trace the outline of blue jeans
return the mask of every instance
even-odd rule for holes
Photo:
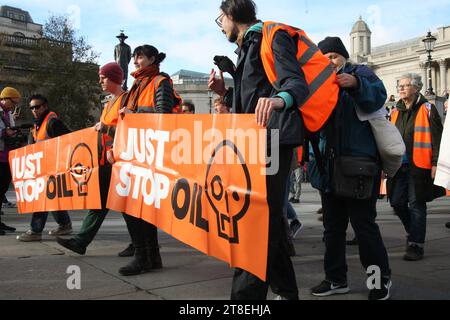
[[[42,212],[38,213],[34,213],[32,216],[31,225],[31,229],[33,233],[42,233],[44,229],[48,216],[48,212]],[[67,212],[68,211],[59,211],[57,212],[52,212],[52,214],[55,220],[58,224],[58,225],[63,226],[68,224],[72,222],[71,221],[70,217]]]
[[[425,243],[427,218],[427,206],[426,202],[417,201],[414,178],[410,174],[409,168],[407,166],[403,166],[398,172],[394,179],[393,190],[391,196],[391,205],[403,224],[408,236],[408,242],[411,243],[423,245]]]
[[[284,207],[283,211],[286,216],[289,220],[295,220],[299,218],[297,218],[297,214],[296,212],[289,201],[289,194],[291,183],[290,179],[288,179],[286,186],[286,190],[284,200]]]

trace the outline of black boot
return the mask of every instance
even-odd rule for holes
[[[133,257],[135,253],[135,250],[133,244],[130,244],[127,248],[118,254],[119,257]]]
[[[85,255],[86,251],[86,247],[80,244],[74,239],[66,239],[57,237],[56,239],[58,244],[59,244],[67,249],[68,249],[80,255]]]
[[[148,260],[149,260],[151,267],[152,270],[162,269],[163,265],[162,264],[162,259],[160,255],[160,252],[159,247],[147,247]]]
[[[119,273],[123,276],[131,276],[149,272],[151,270],[151,266],[148,259],[146,249],[141,247],[135,247],[135,252],[134,259],[126,266],[119,269]]]

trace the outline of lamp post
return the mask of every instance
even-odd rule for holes
[[[433,96],[436,94],[433,92],[432,83],[432,60],[431,53],[433,52],[437,39],[431,34],[430,30],[427,35],[422,41],[424,42],[425,48],[428,54],[428,68],[429,66],[428,75],[429,94]]]
[[[208,90],[209,106],[209,114],[212,114],[212,104],[213,92],[212,90]]]

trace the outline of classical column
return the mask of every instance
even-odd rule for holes
[[[420,63],[420,67],[422,72],[421,76],[422,76],[423,89],[422,93],[424,94],[428,89],[428,65],[425,61],[425,63]]]
[[[440,68],[440,93],[442,96],[446,93],[447,89],[447,75],[446,60],[444,59],[438,61]]]

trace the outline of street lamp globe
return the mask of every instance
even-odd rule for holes
[[[428,92],[430,96],[434,96],[435,94],[432,87],[432,58],[431,54],[434,49],[437,39],[431,33],[431,31],[429,31],[426,37],[422,40],[424,43],[425,48],[428,54]]]
[[[431,32],[432,31],[429,31],[426,37],[422,40],[424,43],[426,51],[430,53],[431,52],[433,51],[437,40],[437,38],[432,35]]]

